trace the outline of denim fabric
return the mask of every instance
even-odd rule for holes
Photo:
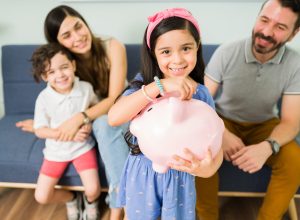
[[[117,127],[113,127],[108,124],[108,119],[107,115],[103,115],[95,120],[93,123],[93,132],[95,137],[97,141],[100,154],[105,166],[106,176],[109,184],[109,188],[108,201],[110,208],[117,208],[116,204],[119,184],[123,168],[129,152],[129,148],[124,138],[124,134],[125,134],[128,128],[128,122],[122,125]]]

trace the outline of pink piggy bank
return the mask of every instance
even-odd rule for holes
[[[130,130],[133,135],[137,137],[140,148],[144,155],[151,160],[155,171],[161,173],[165,173],[169,169],[168,162],[174,162],[172,156],[176,154],[184,158],[183,149],[186,148],[190,149],[199,159],[203,159],[209,147],[213,157],[217,154],[221,146],[223,131],[224,133],[224,125],[222,120],[217,114],[214,109],[204,102],[194,99],[183,101],[174,97],[161,98],[157,100],[157,102],[149,104],[140,114],[133,119],[130,126]]]

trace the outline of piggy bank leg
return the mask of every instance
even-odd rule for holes
[[[166,173],[168,171],[169,167],[167,166],[154,163],[152,165],[153,170],[159,173]]]

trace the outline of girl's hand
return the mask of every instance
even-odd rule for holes
[[[78,142],[82,142],[86,141],[88,137],[89,137],[92,130],[92,125],[91,123],[86,125],[81,126],[77,133],[76,134],[73,141]]]
[[[20,128],[22,130],[27,132],[34,133],[33,123],[33,119],[25,119],[27,120],[20,121],[16,123],[16,127]]]
[[[174,163],[169,163],[168,165],[173,169],[175,169],[184,172],[190,173],[192,175],[207,178],[213,175],[221,165],[223,158],[223,152],[221,148],[218,153],[215,157],[216,158],[212,158],[211,152],[209,149],[206,154],[204,159],[200,160],[196,157],[196,155],[192,153],[189,149],[185,148],[184,151],[185,157],[188,159],[184,159],[178,155],[174,155],[173,158],[176,162],[176,164]]]
[[[194,80],[189,77],[178,77],[174,78],[166,78],[161,80],[162,83],[165,91],[167,93],[178,93],[179,98],[182,100],[187,100],[191,99],[194,93],[196,92],[197,84]]]
[[[77,114],[65,121],[56,129],[60,132],[60,134],[57,140],[60,141],[72,141],[82,124],[83,120],[83,116],[81,113],[77,113]]]

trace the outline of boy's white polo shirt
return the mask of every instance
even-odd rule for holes
[[[98,101],[92,87],[88,82],[80,81],[78,77],[75,77],[73,88],[69,94],[61,94],[57,92],[48,84],[46,88],[40,93],[36,101],[34,120],[34,128],[36,129],[42,127],[56,128],[68,119],[77,113],[86,110],[90,106],[97,103]],[[56,141],[52,139],[46,139],[46,146],[44,150],[44,155],[47,160],[54,161],[68,161],[77,157],[90,150],[95,145],[95,141],[90,137],[84,142],[66,142]]]

